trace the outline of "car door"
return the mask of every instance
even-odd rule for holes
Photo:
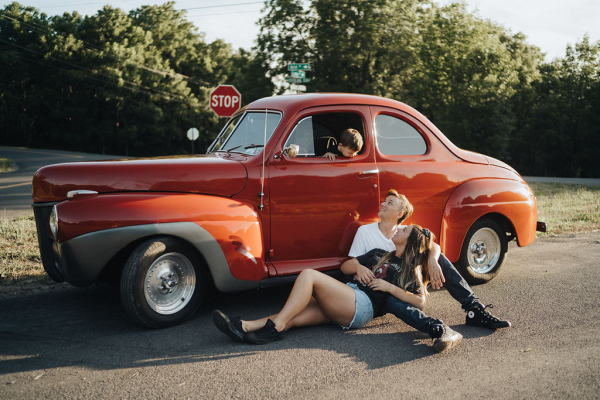
[[[378,175],[369,124],[369,107],[340,106],[336,107],[322,107],[299,113],[284,134],[279,144],[280,151],[287,147],[295,147],[296,157],[291,157],[284,151],[269,164],[269,188],[271,223],[270,259],[278,275],[296,274],[307,268],[325,270],[338,268],[346,258],[355,233],[359,226],[377,219],[379,196]],[[333,162],[322,156],[324,145],[331,144],[343,130],[349,128],[357,129],[364,137],[364,146],[355,158],[338,157]]]

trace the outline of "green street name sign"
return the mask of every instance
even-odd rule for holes
[[[306,72],[304,71],[298,70],[300,71],[291,71],[291,77],[296,78],[306,78]]]
[[[290,77],[286,77],[286,82],[291,83],[308,83],[310,82],[310,78],[300,78]]]
[[[291,71],[306,71],[310,70],[310,64],[308,63],[292,63],[288,64],[288,70]]]

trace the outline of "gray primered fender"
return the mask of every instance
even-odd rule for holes
[[[260,282],[241,280],[232,276],[228,263],[221,248],[213,236],[200,226],[191,222],[176,222],[172,223],[150,224],[116,228],[85,234],[62,243],[53,243],[54,258],[60,263],[65,275],[66,281],[76,286],[86,286],[96,281],[98,277],[109,261],[127,244],[148,237],[166,235],[183,239],[196,248],[205,259],[217,289],[227,292],[257,288]]]

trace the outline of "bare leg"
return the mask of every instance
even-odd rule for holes
[[[286,330],[296,327],[310,326],[323,325],[331,322],[331,320],[323,311],[314,297],[313,296],[305,309],[301,311],[298,315],[289,321],[286,326]],[[242,329],[247,333],[255,331],[263,327],[266,323],[268,319],[275,320],[279,314],[275,314],[270,316],[255,320],[249,321],[241,320],[242,324]]]
[[[244,329],[250,332],[258,329],[265,325],[267,319],[271,319],[275,324],[276,330],[281,331],[294,326],[306,326],[326,323],[332,320],[344,325],[349,325],[354,316],[355,308],[355,294],[352,288],[329,276],[314,270],[305,270],[298,277],[284,307],[279,313],[269,317],[253,321],[242,321]]]

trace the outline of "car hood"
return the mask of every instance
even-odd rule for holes
[[[57,164],[44,167],[38,170],[33,178],[32,195],[34,202],[50,202],[66,200],[68,192],[84,190],[102,193],[127,192],[171,192],[207,194],[230,197],[242,191],[247,182],[247,171],[243,164],[237,161],[223,159],[213,155],[190,157],[175,157],[143,159],[84,162]]]

